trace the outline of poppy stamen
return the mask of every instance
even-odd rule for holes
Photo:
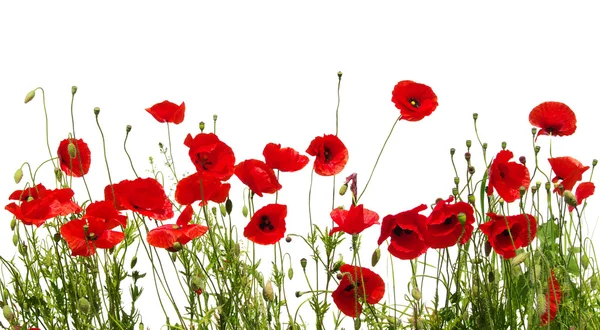
[[[421,104],[420,103],[418,99],[410,97],[409,102],[413,107],[418,108],[419,108]]]
[[[269,217],[265,215],[264,214],[261,218],[261,223],[259,224],[259,228],[264,231],[272,231],[276,228],[271,224]],[[265,230],[266,229],[268,230]]]

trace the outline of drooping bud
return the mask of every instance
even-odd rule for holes
[[[348,188],[348,185],[347,184],[343,184],[340,188],[339,190],[339,194],[342,196],[344,196]]]
[[[83,297],[79,299],[77,304],[78,306],[79,311],[80,311],[85,314],[88,314],[90,311],[90,304],[88,300],[85,298]]]
[[[524,165],[526,164],[526,157],[524,156],[520,156],[519,158],[519,162]]]
[[[228,198],[226,201],[225,206],[227,214],[230,215],[232,211],[232,201]]]
[[[263,289],[263,297],[266,301],[270,301],[270,302],[274,301],[275,297],[274,291],[273,288],[272,283],[269,279],[265,285]]]
[[[292,237],[288,235],[287,237],[286,235],[286,239],[285,239],[287,243],[290,243],[292,241]]]
[[[24,103],[26,104],[31,101],[34,97],[35,95],[36,89],[33,90],[27,93],[25,99],[24,98]]]
[[[245,204],[242,209],[242,213],[244,217],[247,217],[248,215],[248,208]]]
[[[472,141],[470,140],[466,140],[466,144],[467,148],[470,148],[472,144]]]
[[[68,148],[68,153],[71,159],[77,158],[76,157],[77,155],[77,151],[74,143],[70,142],[69,141]]]
[[[21,168],[20,168],[16,170],[14,174],[14,180],[16,184],[19,184],[23,176],[23,172]]]
[[[132,127],[131,125],[127,125],[126,128],[126,133],[129,133],[131,131]]]
[[[292,280],[291,279],[293,278],[293,273],[294,275],[293,270],[294,269],[290,267],[288,270],[288,279]]]
[[[14,246],[17,246],[19,242],[19,239],[17,234],[14,234],[12,238],[12,242]]]
[[[303,267],[303,271],[305,271],[307,264],[307,259],[305,258],[301,258],[300,262],[301,264],[302,269]]]
[[[201,132],[203,132],[205,128],[205,122],[201,121],[199,124],[199,128]]]
[[[378,262],[379,261],[381,256],[381,252],[379,247],[377,247],[373,253],[372,255],[371,262],[372,267],[375,267]]]
[[[420,300],[422,298],[422,294],[418,287],[417,286],[413,286],[411,292],[411,296],[416,300]]]
[[[130,264],[130,268],[132,268],[133,269],[137,263],[137,256],[134,256],[131,260]]]
[[[566,189],[563,193],[563,198],[566,204],[573,207],[577,207],[578,206],[578,202],[576,197],[571,191],[567,190]]]
[[[100,112],[100,108],[99,107],[95,107],[93,111],[94,111],[95,116],[98,116]]]
[[[78,87],[77,89],[77,86],[72,86],[71,91],[72,95],[75,95],[77,91]]]

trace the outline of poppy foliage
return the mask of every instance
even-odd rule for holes
[[[340,173],[344,169],[349,157],[347,148],[339,138],[335,135],[325,135],[322,137],[317,137],[312,140],[306,152],[312,156],[316,156],[314,163],[314,170],[318,175],[327,176],[332,176]]]
[[[513,153],[508,150],[501,150],[496,156],[489,169],[489,180],[486,194],[491,195],[495,190],[501,198],[503,198],[505,202],[510,203],[520,198],[520,187],[523,186],[526,190],[530,184],[530,175],[526,166],[522,164],[513,161],[509,161],[513,158]]]
[[[247,226],[244,229],[244,236],[254,243],[265,245],[269,245],[277,243],[280,239],[284,237],[286,230],[286,224],[285,219],[287,215],[287,206],[280,204],[268,204],[255,212]]]
[[[45,223],[48,219],[60,216],[65,216],[74,213],[78,213],[82,210],[76,203],[71,200],[74,195],[73,189],[69,188],[55,189],[51,190],[47,189],[41,184],[37,184],[35,187],[31,187],[24,190],[16,190],[9,196],[9,200],[15,200],[20,201],[20,204],[13,202],[6,205],[5,209],[10,212],[18,219],[27,225],[34,225],[38,227]]]
[[[410,260],[418,257],[424,253],[429,247],[425,239],[423,224],[425,223],[427,218],[419,213],[428,208],[424,203],[412,209],[393,215],[388,215],[382,219],[381,232],[378,242],[379,246],[388,238],[392,239],[388,247],[388,251],[394,256],[403,260]]]
[[[332,220],[339,226],[332,229],[329,234],[330,236],[337,232],[342,231],[348,234],[353,235],[360,233],[367,228],[371,227],[372,225],[379,224],[379,216],[376,212],[363,208],[365,207],[361,204],[357,206],[351,204],[350,210],[346,210],[337,208],[331,211],[330,214]]]
[[[153,116],[158,122],[162,123],[167,122],[167,123],[180,124],[184,120],[185,114],[185,103],[183,102],[179,105],[176,104],[166,100],[156,104],[149,108],[144,109]]]
[[[426,224],[426,230],[423,232],[428,245],[433,248],[446,248],[455,245],[456,243],[465,244],[470,238],[474,229],[473,225],[475,221],[473,207],[467,203],[460,201],[456,203],[451,203],[454,199],[452,195],[446,200],[440,200],[435,206],[433,210],[427,219]],[[459,219],[459,217],[464,217],[464,224]]]
[[[499,215],[491,212],[486,215],[491,218],[489,221],[480,225],[479,228],[487,237],[490,244],[496,253],[507,259],[513,258],[516,254],[516,250],[528,246],[536,236],[537,228],[536,218],[528,214],[521,214],[509,216]]]
[[[144,216],[157,220],[164,220],[172,218],[174,215],[172,204],[166,195],[162,186],[155,178],[138,178],[134,180],[124,180],[115,184],[106,186],[104,190],[105,200],[110,201],[114,201],[118,210],[130,210]]]
[[[425,117],[431,115],[438,105],[437,96],[429,86],[408,80],[397,82],[392,92],[392,101],[400,111],[402,119],[409,121],[419,121]]]
[[[235,156],[232,149],[218,138],[214,133],[201,133],[193,137],[189,133],[186,137],[184,143],[189,149],[189,155],[191,160],[199,173],[207,173],[222,181],[227,180],[233,175],[235,162]]]
[[[61,170],[66,174],[75,177],[81,177],[86,174],[87,174],[90,168],[91,160],[91,153],[89,147],[82,139],[65,139],[60,142],[57,152]],[[70,147],[72,151],[69,151]]]
[[[297,151],[289,147],[281,148],[281,144],[268,143],[263,150],[263,155],[265,159],[265,163],[274,170],[276,169],[285,172],[293,172],[298,171],[305,167],[309,161],[308,157],[304,155],[300,155]]]
[[[551,182],[562,184],[563,191],[561,191],[558,186],[553,190],[561,196],[564,190],[572,190],[576,183],[583,178],[582,174],[590,168],[589,166],[584,166],[581,162],[574,158],[569,156],[564,157],[549,158],[548,160],[555,175]]]
[[[282,188],[281,184],[278,182],[277,177],[271,167],[267,166],[267,164],[259,160],[253,159],[248,159],[236,165],[234,171],[235,175],[253,192],[262,198],[263,193],[274,193]]]
[[[576,130],[576,118],[575,114],[566,104],[559,102],[553,102],[544,102],[535,107],[529,114],[529,122],[534,126],[540,128],[536,136],[536,140],[540,135],[563,136],[568,136],[573,134]]]
[[[189,204],[180,215],[175,224],[169,224],[160,226],[149,231],[146,237],[148,244],[160,248],[164,248],[171,252],[176,252],[184,245],[194,239],[201,237],[208,231],[208,227],[197,224],[189,224],[193,216],[193,209]]]
[[[340,311],[346,315],[354,318],[359,316],[362,311],[362,302],[364,301],[369,304],[377,304],[383,297],[385,293],[385,284],[382,278],[377,274],[367,268],[354,266],[348,264],[344,264],[339,268],[342,274],[342,278],[338,286],[332,293],[332,299]]]

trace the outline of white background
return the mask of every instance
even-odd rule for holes
[[[533,162],[528,111],[545,100],[567,103],[577,114],[578,128],[574,136],[553,139],[553,156],[573,156],[588,166],[599,154],[597,94],[600,89],[600,54],[597,12],[590,7],[574,3],[508,1],[496,5],[473,2],[372,2],[368,5],[350,1],[322,2],[228,1],[217,4],[184,2],[49,2],[22,1],[17,4],[0,4],[0,132],[3,143],[0,182],[0,197],[22,187],[13,183],[13,173],[25,160],[36,166],[47,159],[42,106],[40,91],[29,105],[22,104],[26,93],[39,85],[45,89],[50,123],[50,143],[53,153],[71,129],[69,111],[71,85],[80,87],[75,100],[76,133],[92,148],[92,166],[88,176],[93,199],[102,199],[102,188],[108,183],[92,108],[101,107],[100,120],[107,138],[109,160],[114,181],[134,177],[121,147],[127,123],[133,126],[128,145],[139,173],[149,169],[148,156],[159,158],[157,142],[166,143],[166,125],[157,123],[144,109],[166,99],[187,105],[185,122],[172,128],[176,164],[179,174],[193,169],[182,141],[187,133],[197,134],[198,122],[204,120],[210,130],[213,113],[219,115],[217,134],[235,150],[237,160],[260,158],[265,143],[275,142],[304,151],[315,136],[335,133],[337,71],[343,71],[340,114],[340,136],[350,150],[350,161],[338,181],[357,171],[360,190],[398,113],[390,99],[395,83],[408,79],[430,85],[439,97],[439,109],[419,123],[400,121],[390,140],[363,203],[382,217],[449,195],[454,175],[447,150],[455,146],[462,172],[465,139],[475,139],[471,115],[479,112],[480,133],[491,157],[499,150],[501,141],[507,141],[509,149]],[[303,234],[308,230],[306,204],[310,172],[308,168],[299,173],[283,175],[280,202],[289,204],[288,232]],[[331,179],[315,177],[314,222],[329,226]],[[11,215],[2,209],[0,240],[5,259],[14,253],[9,226]],[[142,312],[144,323],[158,329],[165,320],[156,318],[148,284]],[[379,226],[366,230],[361,257],[367,265],[379,231]],[[591,234],[599,218],[598,196],[591,197],[587,223]],[[299,258],[309,256],[298,240],[291,247],[296,274],[300,275]],[[234,209],[240,214],[241,185],[232,189]],[[539,137],[543,158],[548,156],[549,137]],[[81,202],[85,199],[80,181],[74,184]],[[307,289],[300,280],[290,292]],[[47,164],[41,171],[47,178],[52,169]],[[274,198],[265,196],[258,204],[271,203]],[[396,280],[403,289],[407,279]],[[348,205],[348,197],[335,203]],[[239,228],[247,221],[238,216]],[[378,268],[383,277],[387,277],[385,268]],[[474,157],[480,157],[480,150],[475,148]],[[402,267],[408,267],[408,262],[397,262]]]

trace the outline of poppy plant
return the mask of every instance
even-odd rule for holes
[[[197,224],[189,224],[193,216],[193,209],[189,204],[177,219],[176,224],[164,225],[153,229],[148,232],[146,240],[151,245],[160,248],[164,248],[171,252],[175,252],[181,249],[182,246],[194,239],[201,237],[208,231],[208,227]]]
[[[575,192],[575,196],[577,200],[577,205],[581,205],[584,199],[585,199],[589,197],[594,194],[595,190],[595,186],[594,183],[590,182],[582,182],[577,187]],[[570,213],[574,210],[573,206],[569,205],[568,208]]]
[[[301,155],[295,150],[288,147],[282,149],[280,144],[268,143],[263,150],[263,155],[265,159],[265,163],[273,169],[277,169],[283,172],[293,172],[298,171],[305,167],[309,160],[307,156]]]
[[[513,258],[516,254],[516,250],[528,246],[536,236],[537,228],[536,218],[528,214],[521,214],[510,216],[499,215],[494,213],[487,213],[491,220],[480,225],[479,228],[487,237],[490,244],[496,253],[507,259]]]
[[[68,222],[61,226],[60,233],[67,243],[72,252],[72,256],[90,256],[96,253],[96,248],[108,249],[112,248],[122,241],[125,237],[122,232],[113,231],[113,225],[94,217],[89,217],[86,219],[75,219]]]
[[[435,206],[433,210],[427,219],[426,224],[426,229],[423,233],[429,246],[433,248],[446,248],[455,245],[456,243],[465,244],[471,237],[473,230],[473,225],[475,221],[473,208],[470,204],[461,201],[453,204],[451,204],[454,199],[452,195],[446,200],[440,200]]]
[[[268,204],[255,212],[247,226],[244,229],[244,236],[254,243],[265,245],[269,245],[277,243],[280,239],[284,237],[286,229],[285,217],[287,216],[287,206],[280,204]]]
[[[78,213],[82,210],[76,203],[71,200],[74,194],[73,190],[69,188],[50,190],[45,188],[41,183],[34,187],[23,190],[16,190],[9,196],[9,200],[17,200],[21,201],[20,206],[13,202],[7,205],[5,209],[10,212],[18,219],[27,225],[34,225],[38,227],[42,225],[46,220],[59,216],[65,216],[74,213]]]
[[[576,129],[576,118],[575,114],[566,104],[559,102],[553,102],[544,102],[533,108],[529,115],[529,122],[534,126],[540,128],[536,136],[536,140],[540,135],[563,136],[568,136],[573,134]]]
[[[277,178],[272,168],[262,161],[254,159],[248,159],[236,165],[234,171],[235,175],[246,185],[248,186],[250,190],[262,198],[263,193],[274,193],[281,189],[282,187]]]
[[[365,301],[369,304],[377,304],[383,297],[385,293],[385,284],[382,278],[377,274],[367,268],[354,266],[348,264],[344,264],[339,268],[342,274],[342,278],[337,288],[332,292],[332,299],[340,311],[346,315],[354,318],[359,316],[362,311],[362,302]]]
[[[559,283],[555,277],[554,270],[551,270],[550,276],[548,280],[548,293],[544,297],[546,304],[545,312],[541,316],[541,326],[545,326],[550,322],[555,319],[558,311],[558,306],[560,303],[562,294],[561,289]]]
[[[348,234],[353,235],[360,233],[367,228],[371,227],[372,225],[379,224],[379,215],[375,212],[364,208],[362,204],[356,206],[351,204],[350,210],[346,210],[338,208],[335,209],[330,212],[331,219],[339,226],[332,229],[329,234],[330,236],[337,232],[342,231]]]
[[[501,150],[496,156],[488,171],[489,180],[486,194],[491,195],[495,189],[498,194],[505,202],[510,203],[520,198],[520,187],[523,186],[526,190],[529,186],[530,182],[530,175],[527,167],[514,161],[510,161],[513,157],[513,153],[508,150]]]
[[[209,174],[195,173],[182,179],[177,184],[175,194],[175,200],[182,205],[189,205],[196,201],[200,201],[200,206],[206,205],[208,201],[212,201],[216,203],[221,203],[226,201],[230,188],[230,183],[223,183]]]
[[[61,170],[66,174],[75,177],[81,177],[89,172],[91,160],[91,153],[87,144],[81,139],[74,139],[70,138],[61,141],[57,152]]]
[[[183,143],[190,148],[189,155],[196,168],[197,172],[204,173],[208,173],[212,175],[216,178],[223,181],[228,180],[233,174],[235,161],[235,157],[232,149],[226,144],[218,139],[216,135],[212,133],[200,133],[193,138],[189,133]]]
[[[555,174],[555,177],[551,181],[555,183],[561,180],[560,184],[563,186],[563,190],[572,190],[575,185],[578,181],[582,180],[582,174],[590,168],[589,166],[582,166],[584,165],[573,157],[566,156],[564,157],[549,158],[548,160],[551,166],[552,170]],[[553,191],[559,193],[559,195],[562,195],[562,191],[557,187]]]
[[[394,256],[403,260],[410,260],[416,258],[426,252],[429,247],[425,240],[424,232],[424,228],[427,218],[419,213],[428,208],[424,203],[412,209],[393,215],[388,215],[382,219],[381,232],[378,242],[379,246],[388,238],[392,239],[388,247],[388,251]]]
[[[335,135],[325,135],[322,137],[317,137],[312,140],[306,152],[312,156],[316,156],[314,163],[314,170],[318,175],[327,176],[332,176],[340,173],[344,169],[349,157],[347,148],[339,138]]]
[[[174,215],[172,204],[166,195],[162,186],[155,178],[138,178],[134,180],[124,180],[115,184],[106,186],[104,190],[105,200],[114,202],[118,210],[127,209],[156,220],[164,220],[172,218]]]
[[[185,104],[183,101],[180,106],[176,104],[166,100],[156,104],[149,108],[144,109],[153,116],[158,122],[162,123],[167,122],[167,123],[180,124],[184,120],[185,112]]]
[[[438,105],[437,96],[429,86],[408,80],[397,82],[392,92],[392,101],[400,111],[402,119],[409,121],[419,121],[425,117],[431,115]]]

